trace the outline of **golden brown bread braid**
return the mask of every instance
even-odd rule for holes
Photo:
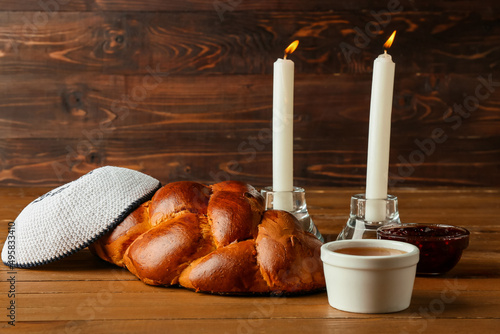
[[[321,242],[313,235],[302,231],[296,218],[287,212],[272,210],[264,212],[264,199],[252,186],[232,180],[209,186],[194,182],[181,181],[168,184],[157,191],[151,200],[140,206],[113,230],[90,246],[91,250],[104,260],[126,268],[144,282],[151,285],[179,285],[197,291],[221,294],[291,294],[311,292],[324,289],[325,283],[320,255]]]

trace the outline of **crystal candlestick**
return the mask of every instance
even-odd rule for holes
[[[290,192],[274,192],[272,187],[266,187],[260,191],[265,199],[265,206],[266,210],[274,209],[275,197],[290,198],[292,202],[291,206],[291,210],[286,210],[296,217],[304,231],[311,233],[317,237],[320,241],[325,242],[321,234],[318,230],[310,216],[308,212],[307,207],[305,196],[305,189],[298,187],[294,187],[294,190]]]
[[[338,236],[337,240],[358,239],[377,239],[377,229],[382,226],[388,224],[401,224],[399,216],[398,205],[398,198],[389,194],[386,199],[375,200],[375,199],[366,200],[365,194],[358,194],[351,197],[350,212],[350,216],[345,227]],[[383,220],[379,221],[368,221],[365,217],[365,211],[368,201],[378,202],[376,203],[369,203],[383,206],[385,209],[385,216]]]

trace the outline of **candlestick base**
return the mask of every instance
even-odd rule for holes
[[[384,200],[367,200],[364,194],[358,194],[351,197],[350,216],[345,227],[339,235],[338,234],[337,240],[357,239],[376,239],[377,235],[376,231],[381,226],[388,224],[401,224],[398,208],[398,201],[397,197],[390,195]],[[369,201],[380,201],[383,203],[376,203],[384,205],[385,217],[379,221],[370,221],[366,219],[365,210]]]
[[[313,234],[322,242],[324,242],[323,237],[315,225],[308,212],[305,196],[305,189],[298,187],[294,187],[294,190],[290,192],[274,192],[272,187],[266,187],[260,191],[265,199],[265,210],[278,209],[274,207],[275,203],[275,198],[279,198],[281,203],[284,199],[288,198],[293,202],[289,203],[286,203],[285,207],[291,207],[291,210],[286,210],[295,216],[299,222],[303,230]],[[283,208],[283,202],[281,204],[279,209]]]

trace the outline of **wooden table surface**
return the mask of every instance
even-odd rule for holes
[[[494,333],[500,328],[500,225],[498,219],[500,211],[500,189],[399,189],[391,192],[399,198],[401,219],[407,222],[448,223],[465,227],[471,231],[470,245],[456,267],[442,277],[416,277],[411,305],[406,311],[390,314],[359,314],[342,312],[329,306],[325,292],[301,297],[226,297],[201,294],[178,288],[148,287],[125,270],[117,268],[94,257],[86,249],[60,261],[34,269],[18,269],[12,274],[7,266],[1,266],[0,288],[1,330],[13,329],[17,332],[40,333],[44,332],[67,333],[147,333],[151,332],[178,333],[289,333],[294,332],[335,333],[339,332],[374,333]],[[307,189],[307,198],[309,210],[320,231],[331,239],[335,238],[347,221],[350,197],[361,189]],[[25,205],[49,189],[43,188],[1,188],[0,193],[0,234],[2,245],[7,233],[7,224],[16,217]],[[7,309],[13,299],[15,303],[15,328],[8,324]],[[15,298],[9,297],[10,284],[7,279],[15,277]]]

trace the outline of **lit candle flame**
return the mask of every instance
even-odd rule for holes
[[[296,40],[290,44],[285,50],[284,59],[286,59],[287,55],[288,55],[294,52],[296,49],[300,41]]]
[[[387,40],[383,46],[386,50],[390,48],[394,40],[396,33],[396,29],[391,35],[388,40]]]

